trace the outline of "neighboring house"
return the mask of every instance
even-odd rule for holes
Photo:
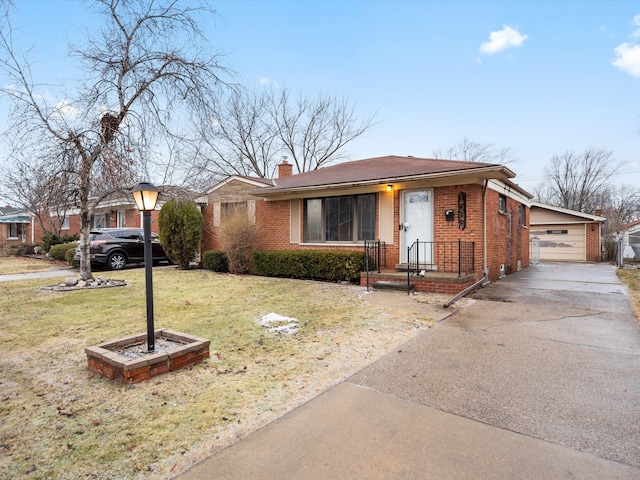
[[[405,270],[414,259],[413,248],[420,248],[419,265],[423,272],[422,286],[416,285],[417,289],[456,292],[481,279],[484,271],[491,281],[529,265],[529,208],[532,196],[511,181],[515,174],[505,166],[493,164],[394,156],[388,156],[338,164],[292,176],[292,166],[285,161],[279,166],[277,179],[269,180],[233,175],[212,188],[198,201],[205,204],[205,231],[204,250],[222,249],[215,233],[227,209],[243,204],[260,229],[259,248],[268,250],[283,249],[344,249],[364,251],[364,241],[380,241],[383,258],[380,263],[387,270]],[[464,245],[464,252],[457,249]]]
[[[120,227],[143,228],[141,212],[137,208],[130,192],[117,192],[104,199],[95,209],[90,221],[90,228],[115,228]],[[195,193],[175,186],[165,185],[158,187],[161,192],[156,208],[152,215],[151,230],[155,233],[159,233],[158,216],[162,205],[172,198],[185,198],[193,200],[197,197]],[[61,235],[80,235],[81,227],[80,212],[78,208],[70,208],[62,222]],[[35,225],[35,243],[41,240],[43,232],[41,226]]]
[[[8,207],[0,207],[0,245],[16,244],[21,243],[27,243],[31,242],[32,228],[32,216],[30,213],[20,209],[7,206]]]
[[[620,229],[617,233],[618,238],[622,239],[624,247],[623,258],[635,258],[640,261],[640,219],[633,222],[620,228]],[[636,254],[632,246],[632,245],[636,246]]]
[[[532,249],[536,249],[539,243],[539,261],[556,261],[593,262],[601,260],[601,228],[605,218],[599,215],[593,215],[537,202],[533,202],[531,206],[530,233],[532,240]],[[532,251],[532,257],[536,257],[538,252]]]

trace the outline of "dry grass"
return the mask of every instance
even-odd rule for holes
[[[633,310],[640,323],[640,270],[636,269],[618,269],[617,272],[618,277],[625,283],[629,290],[632,302]]]
[[[38,258],[31,258],[7,256],[9,257],[0,257],[0,275],[7,274],[26,273],[31,272],[44,271],[58,268],[69,265],[65,262],[60,262],[48,259],[44,257]]]
[[[108,340],[145,331],[144,269],[127,270],[111,276],[128,280],[131,285],[125,288],[59,293],[40,291],[37,287],[55,283],[51,280],[0,283],[0,478],[59,479],[87,479],[170,478],[187,469],[190,465],[294,408],[409,339],[422,326],[433,321],[414,308],[406,310],[361,300],[363,288],[323,283],[217,274],[201,270],[181,271],[171,267],[154,268],[155,328],[169,328],[211,339],[211,358],[191,369],[175,372],[132,386],[119,385],[95,375],[87,370],[84,348]],[[300,333],[279,338],[254,322],[259,316],[273,312],[300,320]]]

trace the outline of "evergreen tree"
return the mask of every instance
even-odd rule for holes
[[[203,233],[203,216],[196,204],[192,201],[172,199],[163,205],[159,214],[159,233],[160,241],[169,258],[178,265],[180,269],[189,269],[189,265],[196,255]]]

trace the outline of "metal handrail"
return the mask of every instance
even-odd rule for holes
[[[386,266],[386,242],[379,240],[364,240],[364,268],[366,272],[366,279],[367,291],[369,291],[369,273],[371,269],[370,260],[374,260],[375,264],[374,266],[379,274],[381,271],[381,266]]]
[[[460,240],[447,242],[441,241],[434,241],[430,242],[417,239],[407,250],[407,287],[409,293],[411,286],[411,277],[419,272],[435,271],[457,273],[459,277],[466,274],[475,272],[475,242],[470,242]]]

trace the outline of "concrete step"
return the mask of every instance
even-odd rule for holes
[[[407,291],[407,282],[391,281],[384,281],[380,280],[376,281],[372,284],[373,289],[386,290],[390,290]],[[410,284],[408,289],[412,290],[415,288],[414,284]]]

